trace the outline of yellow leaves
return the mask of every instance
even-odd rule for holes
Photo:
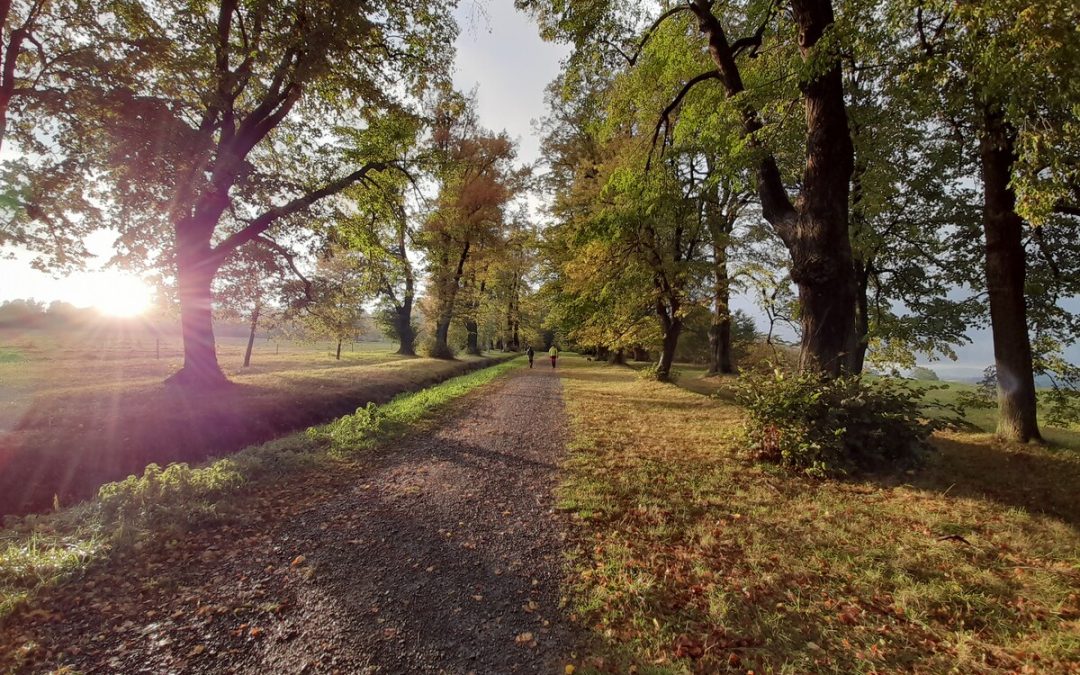
[[[535,648],[537,644],[534,634],[531,632],[522,632],[515,637],[515,643],[520,646],[526,646],[530,648]]]

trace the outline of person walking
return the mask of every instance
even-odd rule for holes
[[[558,356],[559,350],[553,343],[549,350],[549,354],[551,361],[551,365],[553,369],[556,368],[556,364]]]
[[[529,366],[530,370],[533,368],[534,358],[535,353],[531,345],[527,345],[526,354],[528,358]]]

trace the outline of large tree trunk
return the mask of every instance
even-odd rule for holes
[[[336,360],[340,360],[341,357],[342,339],[338,338],[336,346]]]
[[[412,324],[411,307],[412,309],[412,297],[406,297],[403,304],[394,308],[395,316],[394,315],[395,328],[397,332],[399,340],[399,347],[396,353],[400,355],[411,356],[415,356],[415,348],[416,336]]]
[[[609,359],[609,363],[613,365],[625,365],[625,353],[623,348],[618,348],[611,352]]]
[[[834,19],[831,0],[792,0],[791,6],[798,29],[799,47],[805,61],[814,59],[816,75],[800,84],[805,103],[807,130],[806,160],[798,206],[791,203],[774,156],[764,153],[755,172],[763,216],[773,225],[792,257],[791,276],[798,287],[801,311],[802,337],[800,364],[801,369],[818,369],[834,375],[843,372],[855,343],[854,319],[855,297],[850,240],[848,234],[848,203],[849,183],[855,155],[849,133],[840,64],[836,55],[825,69],[827,54],[816,53],[815,47]],[[707,0],[693,0],[690,5],[708,42],[709,53],[715,63],[728,96],[735,97],[745,90],[733,48]],[[757,111],[745,103],[741,113],[744,133],[752,145],[762,125]]]
[[[181,235],[183,228],[178,231],[177,264],[178,295],[180,308],[184,361],[182,368],[165,381],[170,384],[207,387],[224,385],[228,381],[218,365],[212,319],[212,296],[211,285],[217,266],[207,261],[211,259],[208,242],[203,244]]]
[[[1025,288],[1026,263],[1023,241],[1024,220],[1015,212],[1015,194],[1009,184],[1012,166],[1016,159],[1014,147],[1015,135],[1004,119],[1000,109],[988,107],[984,115],[984,127],[980,142],[980,151],[984,189],[983,221],[986,250],[985,266],[998,385],[999,412],[997,434],[1004,439],[1024,442],[1041,440],[1036,413],[1036,399],[1031,348],[1026,317]]]
[[[243,367],[249,367],[259,319],[260,311],[260,306],[257,302],[251,315],[250,330],[249,335],[245,351],[243,363]]]
[[[855,290],[848,218],[850,180],[854,167],[854,150],[848,126],[840,63],[834,56],[834,63],[827,71],[803,84],[807,125],[807,160],[804,170],[799,213],[794,232],[788,235],[792,264],[791,276],[799,288],[802,331],[800,365],[802,369],[818,368],[834,375],[842,372],[855,345]],[[830,0],[795,0],[792,4],[799,31],[800,50],[805,58],[812,58],[815,45],[835,20]]]
[[[438,289],[441,308],[436,325],[435,343],[433,356],[436,358],[447,359],[453,358],[453,353],[448,344],[449,331],[459,288],[471,247],[471,241],[465,241],[458,259],[453,275],[446,278]],[[447,256],[444,255],[444,265],[447,261]]]

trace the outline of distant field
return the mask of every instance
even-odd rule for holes
[[[312,344],[257,342],[251,368],[240,367],[246,339],[226,337],[219,342],[219,361],[235,386],[219,392],[194,394],[162,385],[165,378],[182,365],[179,342],[162,340],[158,359],[155,341],[144,334],[116,332],[65,338],[39,332],[0,332],[0,514],[49,508],[55,494],[63,504],[92,495],[100,484],[139,472],[148,462],[193,461],[219,455],[342,415],[369,401],[384,402],[397,393],[439,381],[479,363],[480,359],[466,358],[453,362],[393,355],[396,346],[386,343],[345,344],[340,361],[336,361],[330,343]]]

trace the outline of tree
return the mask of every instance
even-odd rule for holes
[[[374,317],[386,335],[399,343],[398,354],[413,357],[418,333],[413,314],[417,278],[410,252],[416,248],[414,244],[417,237],[417,209],[410,210],[407,193],[411,178],[401,173],[382,175],[363,186],[357,186],[346,191],[347,198],[352,202],[353,212],[346,218],[337,218],[332,226],[332,237],[362,259],[368,286],[376,290],[380,305]],[[419,129],[418,120],[404,117],[397,122],[406,125],[404,135],[415,139]]]
[[[1027,293],[1029,261],[1024,238],[1033,231],[1023,214],[1033,217],[1036,228],[1055,210],[1069,213],[1070,171],[1063,169],[1080,145],[1074,118],[1078,69],[1075,56],[1080,43],[1074,29],[1080,13],[1072,3],[1058,2],[1034,4],[1019,0],[992,5],[900,4],[901,19],[915,36],[923,78],[917,81],[936,106],[935,114],[953,126],[970,148],[982,182],[983,283],[987,293],[998,383],[998,436],[1023,442],[1040,440],[1034,379],[1035,356],[1029,331],[1031,305],[1046,302]],[[1034,240],[1046,254],[1045,239],[1036,233]],[[1063,284],[1075,275],[1058,275]]]
[[[283,301],[289,272],[286,265],[292,265],[292,257],[286,258],[276,249],[277,243],[264,237],[242,247],[223,265],[216,279],[215,296],[217,307],[224,317],[249,321],[249,333],[243,360],[243,367],[249,367],[257,330]]]
[[[300,310],[304,321],[315,334],[325,335],[336,341],[336,359],[340,360],[343,341],[355,339],[362,331],[361,322],[364,315],[363,303],[370,297],[371,289],[365,284],[366,278],[363,261],[350,251],[337,249],[331,251],[318,260],[316,276],[311,281],[310,295],[301,300],[293,309]]]
[[[427,258],[435,327],[431,355],[437,358],[449,358],[453,355],[448,341],[451,322],[459,308],[459,293],[467,282],[478,292],[482,274],[478,276],[475,263],[481,251],[500,240],[504,226],[505,207],[514,196],[522,177],[512,166],[516,149],[505,133],[496,135],[480,129],[476,121],[474,101],[459,94],[449,94],[437,104],[433,142],[436,159],[435,177],[438,183],[438,196],[424,226],[423,243]]]
[[[705,81],[718,80],[737,112],[744,142],[755,150],[754,173],[762,212],[786,246],[791,256],[791,275],[799,289],[802,330],[801,366],[836,374],[844,370],[854,345],[855,290],[848,226],[849,181],[853,167],[853,147],[849,133],[840,63],[835,42],[824,37],[835,28],[833,9],[830,0],[792,0],[791,14],[804,67],[799,86],[806,113],[805,161],[796,201],[789,196],[776,156],[762,143],[763,121],[760,109],[746,92],[740,59],[755,52],[767,36],[782,39],[788,29],[772,25],[785,19],[784,13],[776,14],[774,3],[749,3],[745,16],[725,17],[729,24],[755,26],[751,35],[730,41],[712,2],[691,0],[664,11],[643,33],[635,36],[620,52],[632,66],[640,45],[648,41],[660,26],[688,14],[694,18],[713,67],[688,80],[667,109],[678,104],[690,90]],[[611,43],[620,37],[610,32],[618,29],[617,3],[550,3],[528,0],[518,0],[517,6],[532,10],[541,20],[543,34],[575,41],[579,50],[590,41]]]
[[[175,269],[184,339],[184,367],[170,379],[175,383],[209,385],[225,382],[216,358],[211,319],[211,283],[219,268],[240,247],[272,228],[298,228],[303,214],[315,204],[379,172],[399,167],[398,147],[369,146],[367,155],[337,151],[342,147],[355,147],[344,130],[362,130],[395,106],[391,92],[423,89],[430,80],[443,77],[455,30],[446,3],[378,0],[360,5],[323,0],[286,2],[221,0],[208,6],[188,0],[117,0],[100,28],[111,32],[98,47],[107,68],[124,62],[131,48],[138,53],[129,87],[100,92],[87,109],[97,130],[95,156],[100,171],[94,175],[109,185],[107,207],[115,213],[126,255],[144,259],[157,249],[160,263]],[[341,172],[342,159],[352,168]],[[167,232],[170,244],[160,247]]]

